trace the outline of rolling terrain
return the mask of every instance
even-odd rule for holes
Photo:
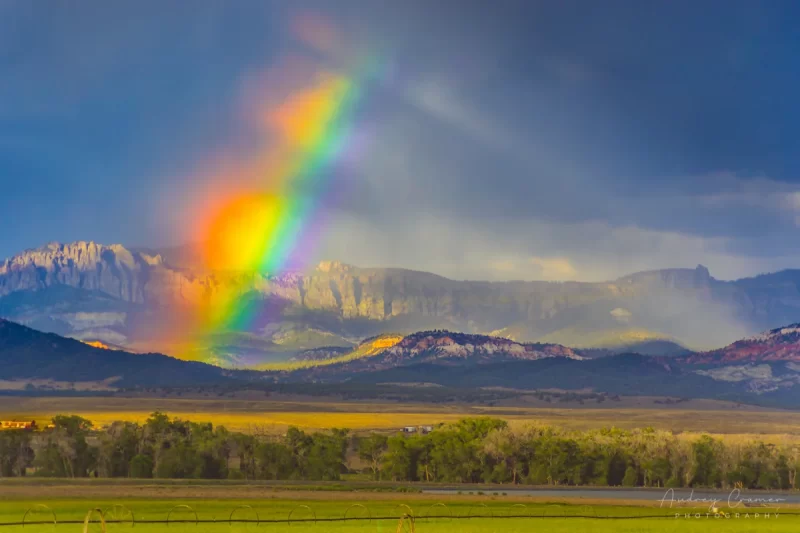
[[[368,340],[351,352],[339,353],[323,360],[312,359],[292,365],[268,368],[276,381],[292,383],[304,382],[370,384],[421,384],[478,389],[490,387],[520,390],[538,390],[552,388],[577,391],[584,390],[620,395],[644,396],[649,395],[691,398],[710,398],[788,406],[799,406],[794,387],[800,383],[800,365],[796,361],[800,352],[797,345],[798,327],[794,325],[764,333],[732,344],[720,350],[671,356],[650,356],[634,353],[597,355],[596,350],[576,350],[556,344],[517,343],[504,338],[458,333],[440,330],[419,332],[402,337],[392,337],[392,345],[377,348]]]
[[[41,332],[0,319],[0,377],[5,389],[50,392],[57,390],[108,390],[150,387],[225,387],[229,390],[256,389],[279,384],[306,387],[332,386],[368,397],[381,397],[394,387],[426,385],[461,391],[499,390],[534,391],[553,389],[623,396],[651,396],[715,399],[782,407],[800,407],[794,387],[800,383],[800,366],[796,362],[796,326],[782,328],[740,341],[722,350],[677,357],[649,356],[630,353],[589,359],[578,351],[557,344],[519,343],[505,338],[438,330],[418,332],[408,335],[386,334],[367,339],[352,349],[336,348],[310,350],[294,361],[264,366],[261,370],[234,371],[207,364],[181,360],[158,354],[133,353]]]

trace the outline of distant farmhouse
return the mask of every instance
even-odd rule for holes
[[[401,429],[404,434],[411,434],[420,433],[425,435],[433,431],[434,427],[429,425],[424,426],[407,426]]]
[[[26,430],[33,431],[37,429],[36,421],[0,421],[0,430]]]

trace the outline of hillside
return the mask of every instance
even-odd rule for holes
[[[351,375],[369,374],[394,368],[433,364],[450,367],[467,367],[517,361],[530,361],[549,358],[565,358],[579,360],[584,359],[574,351],[563,346],[551,344],[519,343],[503,338],[482,335],[458,333],[442,330],[416,332],[407,336],[383,335],[366,341],[351,352],[326,358],[311,359],[289,365],[272,365],[261,369],[291,371],[280,378],[295,381],[335,381]]]
[[[733,384],[685,371],[679,367],[660,364],[651,358],[634,354],[624,354],[599,359],[584,361],[560,357],[486,364],[477,367],[468,365],[448,366],[432,363],[424,363],[387,369],[371,373],[352,375],[348,378],[355,383],[430,383],[451,387],[476,388],[496,387],[523,390],[558,389],[562,390],[604,392],[610,394],[637,396],[660,396],[707,398],[727,398],[744,397],[743,390]]]
[[[721,349],[691,355],[686,358],[687,362],[695,364],[716,364],[747,363],[782,362],[800,363],[800,322],[786,326],[774,329],[737,341]]]
[[[4,320],[0,319],[0,380],[53,380],[61,382],[94,382],[107,381],[116,387],[149,386],[182,386],[223,383],[229,381],[221,369],[201,363],[185,362],[159,354],[133,354],[121,351],[94,347],[79,341],[41,332]]]
[[[579,360],[583,358],[570,348],[554,344],[530,343],[520,343],[505,338],[438,330],[419,332],[406,336],[399,342],[382,353],[380,358],[383,364],[387,365],[424,363],[438,361],[479,363],[522,360],[535,360],[552,357],[562,357]]]
[[[381,354],[402,340],[404,336],[397,334],[383,334],[363,341],[351,350],[334,347],[320,348],[303,352],[294,357],[289,362],[268,364],[257,366],[261,370],[273,370],[290,371],[342,365],[363,359],[371,358]]]
[[[425,272],[386,268],[361,268],[336,262],[324,262],[306,272],[290,272],[277,275],[204,271],[187,249],[133,250],[117,245],[78,242],[70,244],[55,243],[19,254],[0,263],[0,316],[38,329],[84,340],[100,341],[138,351],[177,353],[175,334],[182,331],[182,319],[203,303],[212,305],[230,291],[238,292],[252,306],[271,310],[244,331],[216,332],[202,343],[203,351],[196,354],[200,360],[237,368],[289,361],[304,351],[331,346],[347,348],[373,336],[389,332],[407,334],[422,330],[443,329],[507,337],[517,342],[551,342],[585,348],[603,348],[612,353],[639,348],[654,340],[653,355],[680,353],[683,346],[696,350],[717,348],[758,331],[797,321],[800,316],[800,271],[789,271],[729,282],[717,280],[703,267],[643,272],[602,283],[517,281],[511,282],[456,281]]]
[[[710,398],[792,407],[800,405],[794,390],[800,383],[800,364],[795,363],[789,345],[798,341],[797,326],[791,326],[757,337],[760,342],[774,351],[761,353],[765,360],[754,356],[746,362],[738,358],[736,366],[721,358],[703,359],[700,354],[661,356],[647,356],[640,354],[597,354],[575,350],[556,344],[519,343],[503,338],[437,330],[410,334],[388,347],[358,357],[337,355],[320,360],[310,360],[274,377],[281,382],[347,383],[378,385],[382,383],[434,384],[447,387],[476,388],[501,388],[521,390],[556,389],[599,392],[622,395],[658,395],[688,398]],[[755,339],[746,339],[733,345],[752,344]],[[368,343],[360,349],[365,353]],[[779,348],[777,338],[783,341]]]
[[[767,405],[796,407],[800,404],[793,389],[800,384],[800,365],[791,361],[754,362],[743,364],[709,363],[680,357],[664,358],[633,354],[611,355],[595,359],[585,359],[572,349],[553,344],[519,343],[503,338],[438,330],[420,332],[405,336],[389,334],[368,339],[352,350],[315,349],[303,359],[248,372],[230,371],[201,363],[183,361],[158,354],[134,354],[37,331],[0,319],[0,378],[6,389],[22,390],[26,384],[39,390],[83,390],[108,391],[118,388],[171,388],[221,386],[226,390],[257,388],[264,384],[294,384],[310,391],[321,384],[360,388],[366,386],[379,395],[383,384],[422,383],[467,389],[498,388],[521,390],[556,389],[620,395],[657,395],[688,398],[712,398]]]

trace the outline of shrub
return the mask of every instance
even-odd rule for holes
[[[135,478],[153,478],[153,460],[147,455],[138,454],[131,459],[130,464],[130,477]]]
[[[628,487],[633,487],[637,486],[638,479],[638,475],[635,468],[631,466],[628,466],[625,472],[625,474],[622,482],[623,486]]]

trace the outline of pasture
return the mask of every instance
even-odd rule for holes
[[[253,491],[227,499],[219,488],[207,490],[204,498],[196,491],[183,492],[177,486],[165,496],[160,494],[157,486],[146,487],[135,497],[127,497],[108,486],[104,497],[83,487],[60,486],[60,490],[49,490],[36,496],[14,497],[0,501],[0,524],[0,531],[16,532],[124,531],[135,527],[135,531],[154,533],[206,531],[224,533],[263,531],[267,532],[342,533],[391,533],[405,531],[440,533],[455,531],[470,533],[487,532],[518,533],[534,531],[557,533],[579,531],[602,533],[608,532],[717,531],[728,533],[751,531],[795,532],[800,528],[800,516],[795,509],[758,509],[724,510],[725,515],[707,515],[707,507],[687,507],[679,510],[661,509],[656,503],[641,505],[604,505],[598,502],[551,502],[528,498],[493,496],[442,496],[398,494],[282,492]]]
[[[453,422],[465,417],[488,416],[506,419],[511,425],[535,422],[577,430],[583,430],[614,426],[625,429],[651,427],[683,433],[707,433],[759,439],[781,443],[800,434],[800,412],[774,411],[718,402],[691,402],[679,407],[660,407],[641,399],[625,401],[620,404],[603,407],[555,407],[491,406],[456,404],[411,404],[311,399],[236,398],[122,397],[0,397],[0,419],[34,420],[45,425],[56,414],[76,414],[89,419],[98,427],[117,420],[143,422],[153,411],[161,411],[183,419],[212,422],[234,431],[281,434],[291,425],[306,430],[328,429],[332,427],[347,428],[357,432],[368,431],[394,430],[409,425],[434,425],[441,422]]]

